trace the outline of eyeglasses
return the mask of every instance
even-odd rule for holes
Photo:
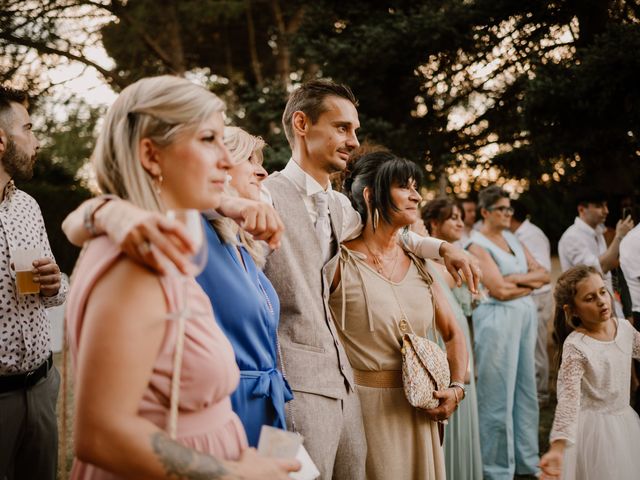
[[[514,213],[514,209],[512,207],[508,206],[497,206],[493,207],[490,207],[486,209],[491,212],[496,211],[498,211],[504,214],[508,214],[510,215]]]

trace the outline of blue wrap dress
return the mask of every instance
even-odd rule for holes
[[[529,475],[538,473],[538,419],[539,415],[535,371],[535,346],[537,335],[537,312],[535,304],[529,295],[504,302],[490,296],[475,308],[472,315],[474,332],[474,347],[477,370],[477,397],[484,480],[512,480],[514,474]],[[479,232],[473,232],[468,244],[475,244],[488,251],[503,276],[526,273],[528,269],[524,248],[512,233],[506,230],[502,233],[512,252],[503,250]]]
[[[250,446],[257,446],[262,424],[285,429],[285,403],[293,398],[292,391],[277,366],[277,331],[279,320],[279,299],[271,283],[255,263],[246,249],[240,245],[241,261],[238,255],[236,246],[224,243],[210,223],[206,222],[205,229],[208,246],[207,263],[202,273],[197,277],[197,281],[210,298],[217,321],[232,345],[241,376],[239,386],[231,396],[232,407],[244,425]]]

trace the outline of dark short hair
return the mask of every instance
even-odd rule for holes
[[[391,190],[394,185],[406,186],[412,178],[420,186],[422,179],[421,169],[413,162],[399,157],[388,151],[381,150],[359,156],[356,161],[349,163],[343,185],[343,191],[349,198],[355,209],[360,213],[363,224],[367,224],[368,210],[363,191],[367,186],[371,191],[371,211],[379,210],[380,218],[390,224],[392,211],[399,211],[398,207],[394,204],[391,195]]]
[[[5,114],[9,111],[11,107],[11,103],[18,103],[26,107],[28,103],[28,96],[24,91],[18,90],[0,85],[0,120],[1,122]]]
[[[478,209],[487,209],[492,206],[498,201],[502,198],[509,198],[509,194],[507,192],[497,185],[492,185],[485,188],[479,192],[478,199]]]
[[[605,192],[591,188],[586,186],[582,186],[577,189],[576,197],[576,206],[587,206],[590,204],[601,204],[607,202],[607,196]]]
[[[525,221],[529,217],[529,212],[526,206],[519,200],[511,200],[511,206],[513,209],[513,214],[512,218],[521,223]]]
[[[449,197],[439,197],[428,202],[424,207],[422,211],[422,218],[426,227],[430,234],[432,233],[431,228],[431,222],[435,221],[441,223],[451,218],[455,207],[460,211],[461,219],[464,220],[464,210],[458,201]]]
[[[326,111],[326,107],[324,103],[325,98],[329,96],[335,96],[349,100],[354,106],[358,106],[357,100],[349,87],[329,80],[320,79],[307,82],[292,92],[287,102],[282,118],[282,122],[286,137],[290,145],[293,146],[295,138],[293,132],[292,122],[293,114],[297,111],[301,111],[310,119],[312,123],[316,123],[321,114]]]

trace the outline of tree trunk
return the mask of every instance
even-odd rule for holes
[[[258,87],[262,87],[264,80],[263,78],[261,64],[259,60],[256,46],[255,29],[252,12],[251,5],[252,0],[246,0],[246,15],[247,19],[248,41],[249,52],[250,54],[253,73]]]

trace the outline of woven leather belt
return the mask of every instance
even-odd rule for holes
[[[0,376],[0,393],[4,393],[17,390],[27,389],[33,386],[42,378],[46,377],[53,364],[53,357],[51,352],[45,362],[35,369],[28,372],[12,375],[4,376]]]
[[[357,385],[374,388],[401,388],[403,387],[401,370],[368,371],[353,369],[354,376],[354,380]]]

